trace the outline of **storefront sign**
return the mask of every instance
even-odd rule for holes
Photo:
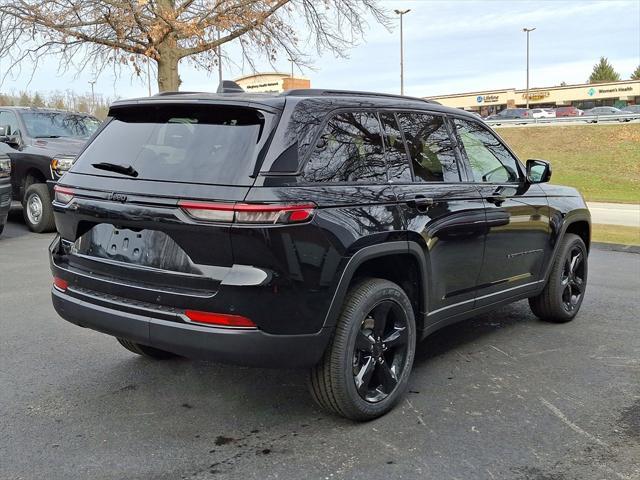
[[[612,93],[623,92],[632,91],[632,87],[630,86],[626,86],[628,87],[620,87],[608,88],[598,89],[598,93],[602,94],[605,93]]]
[[[592,87],[586,92],[590,96],[594,96],[596,93],[599,94],[617,93],[630,92],[633,90],[632,86],[628,86],[624,87],[597,88]]]
[[[528,95],[529,100],[541,100],[550,96],[550,92],[548,91],[530,91]],[[527,99],[527,95],[526,92],[522,94],[522,99]]]
[[[477,96],[476,101],[477,99],[477,103],[494,103],[499,101],[499,95],[491,94],[482,96],[484,95]]]
[[[246,86],[245,88],[248,89],[255,89],[271,87],[278,87],[279,83],[277,82],[271,82],[271,83],[251,84]]]

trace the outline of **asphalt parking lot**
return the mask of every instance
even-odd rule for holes
[[[356,424],[329,415],[316,408],[307,393],[305,372],[252,369],[183,360],[152,362],[132,355],[107,336],[68,324],[56,315],[49,300],[50,276],[46,249],[53,235],[30,234],[15,211],[0,240],[0,479],[462,479],[576,480],[581,479],[640,479],[640,254],[593,249],[591,256],[589,285],[582,311],[572,324],[552,325],[537,321],[524,301],[441,331],[420,344],[407,397],[391,414],[370,423]]]

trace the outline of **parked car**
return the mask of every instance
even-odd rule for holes
[[[417,342],[444,326],[518,300],[528,299],[534,314],[550,322],[568,322],[576,316],[585,294],[591,217],[583,199],[575,189],[546,183],[552,174],[548,162],[528,159],[525,167],[497,135],[473,115],[424,100],[383,94],[322,90],[293,90],[279,95],[223,93],[183,93],[114,102],[107,121],[55,188],[54,212],[59,235],[49,247],[53,277],[52,300],[57,313],[69,322],[114,336],[126,350],[158,360],[177,355],[259,367],[309,368],[311,394],[320,406],[351,419],[368,420],[386,413],[400,400],[407,386]]]
[[[556,118],[556,113],[554,109],[548,108],[534,108],[536,109],[531,109],[531,117],[536,119],[543,118]]]
[[[597,107],[584,111],[583,116],[586,117],[595,117],[615,115],[625,115],[625,112],[615,107],[604,106],[602,107]],[[585,120],[595,123],[598,121],[596,117],[592,120],[588,119]],[[629,121],[626,119],[622,118],[618,121]]]
[[[14,200],[21,202],[26,224],[33,232],[43,232],[52,231],[55,227],[51,204],[53,183],[57,181],[71,165],[75,157],[91,134],[99,127],[100,121],[91,115],[54,110],[25,107],[12,107],[0,106],[0,126],[4,131],[4,135],[0,135],[0,153],[8,154],[12,163],[12,195]]]
[[[628,105],[621,111],[625,114],[639,114],[640,116],[640,105]]]
[[[532,118],[530,110],[525,108],[509,108],[503,110],[496,114],[488,116],[485,120],[502,120],[523,119],[527,119]]]
[[[556,117],[572,117],[581,116],[583,113],[583,111],[574,106],[559,106],[555,110]]]
[[[0,235],[3,232],[7,219],[11,203],[11,162],[8,156],[0,152]],[[0,126],[0,137],[4,134],[3,128]]]

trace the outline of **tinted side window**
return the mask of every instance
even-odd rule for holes
[[[384,131],[385,137],[385,145],[386,157],[388,168],[388,174],[389,180],[396,182],[411,182],[412,178],[406,150],[400,130],[394,114],[387,112],[381,112],[380,117]]]
[[[495,136],[479,123],[459,119],[455,119],[454,123],[468,159],[476,182],[487,182],[491,183],[514,182],[519,181],[520,175],[517,161]]]
[[[305,181],[314,182],[344,182],[383,183],[387,181],[386,168],[379,121],[376,115],[370,112],[350,112],[339,114],[331,118],[325,127],[304,169],[302,176]]]
[[[454,148],[446,127],[443,116],[437,115],[410,113],[399,113],[398,118],[405,137],[412,163],[416,181],[431,182],[456,182],[460,180],[455,158]]]
[[[5,126],[10,125],[10,131],[9,135],[15,135],[20,133],[19,128],[15,114],[13,112],[1,111],[0,114],[0,126]]]

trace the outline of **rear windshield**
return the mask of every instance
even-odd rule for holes
[[[127,178],[124,174],[113,169],[95,168],[94,164],[105,163],[133,168],[137,179],[179,182],[234,185],[250,185],[265,123],[265,114],[254,109],[212,105],[190,105],[179,105],[139,106],[116,110],[113,117],[81,155],[72,169],[73,172]]]

